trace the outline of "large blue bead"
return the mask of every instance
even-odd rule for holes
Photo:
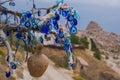
[[[71,33],[73,34],[77,33],[77,28],[75,27],[71,27],[70,30]]]
[[[41,30],[42,32],[48,34],[49,33],[49,29],[45,26],[43,26]]]
[[[9,78],[11,76],[11,72],[9,71],[10,72],[6,72],[6,78]]]
[[[64,36],[63,31],[59,31],[59,34],[58,34],[60,38],[64,38]]]
[[[17,65],[16,64],[12,64],[11,67],[12,69],[16,69],[17,67]]]
[[[27,18],[30,18],[32,14],[29,12],[27,12],[26,15]]]

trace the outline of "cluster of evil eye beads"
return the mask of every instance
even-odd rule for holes
[[[17,32],[16,37],[18,40],[22,39],[27,42],[28,47],[31,43],[34,45],[33,41],[35,38],[34,30],[36,30],[40,32],[45,34],[46,35],[50,34],[51,31],[55,31],[56,35],[55,42],[56,44],[62,44],[64,51],[65,50],[67,55],[72,56],[72,51],[73,47],[71,43],[70,34],[74,34],[77,33],[77,27],[76,27],[78,23],[79,17],[77,11],[73,8],[61,9],[62,8],[58,9],[53,9],[56,11],[53,14],[55,15],[49,19],[48,19],[41,23],[40,21],[33,17],[33,16],[32,12],[28,11],[22,14],[21,21],[20,19],[20,24],[17,28]],[[67,27],[69,32],[65,33],[64,29],[59,28],[59,23],[58,23],[60,19],[61,16],[65,18],[68,23],[69,27]],[[12,63],[10,63],[11,67],[12,70],[16,69],[16,64]],[[27,35],[24,35],[26,34],[22,32],[24,28],[28,28]],[[39,42],[43,43],[44,40],[43,37],[40,36],[39,38]],[[11,73],[12,72],[6,72],[6,76],[7,78],[10,77]],[[38,16],[40,16],[40,12],[38,9]],[[11,1],[10,5],[14,5],[13,1],[12,3]],[[57,2],[58,5],[60,3],[59,0]],[[17,42],[16,47],[18,47],[19,46]],[[61,40],[64,40],[64,42],[62,43],[61,42]],[[62,1],[61,3],[65,2],[63,1],[65,0],[61,0]],[[8,33],[5,35],[9,35],[9,33]],[[27,36],[27,40],[26,38]],[[69,65],[71,65],[70,63]]]

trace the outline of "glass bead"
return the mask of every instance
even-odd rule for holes
[[[42,42],[44,41],[42,36],[40,36],[39,39],[40,43],[44,43]]]
[[[45,26],[43,26],[41,30],[42,32],[48,34],[49,33],[49,29]]]
[[[69,12],[66,10],[62,10],[62,16],[65,17],[67,16]]]
[[[78,23],[76,19],[72,19],[74,20],[70,21],[70,23],[72,26],[76,26]]]
[[[38,11],[38,15],[39,17],[41,13],[39,9]]]
[[[28,21],[26,21],[25,24],[26,27],[30,27],[31,25],[32,24]]]
[[[70,38],[69,37],[65,39],[64,44],[70,44]]]
[[[17,33],[16,36],[19,40],[20,39],[22,38],[22,35],[19,33]]]
[[[74,18],[74,16],[72,15],[68,15],[67,18],[68,21],[72,21]]]
[[[32,14],[28,11],[26,14],[26,17],[29,18],[30,18]]]
[[[54,17],[54,20],[58,20],[56,21],[60,20],[60,18],[59,14],[56,13]]]
[[[9,71],[10,72],[6,72],[6,78],[9,78],[11,76],[11,72]]]
[[[71,27],[70,30],[71,33],[73,34],[77,33],[77,28],[75,27]]]
[[[55,41],[55,43],[59,44],[58,43],[60,42],[58,38],[56,38]]]

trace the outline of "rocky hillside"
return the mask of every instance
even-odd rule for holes
[[[120,55],[120,35],[118,35],[112,32],[108,32],[103,29],[102,28],[99,24],[93,21],[91,21],[88,25],[85,31],[82,31],[82,34],[80,30],[80,32],[78,32],[79,35],[83,34],[82,35],[86,36],[93,39],[95,42],[98,48],[102,51],[106,53],[119,53]]]

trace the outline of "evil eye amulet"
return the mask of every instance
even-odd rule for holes
[[[48,34],[49,33],[49,29],[45,26],[43,26],[41,30],[42,32]]]
[[[65,10],[62,10],[62,16],[65,17],[68,15],[69,11]]]
[[[29,12],[27,12],[26,15],[27,18],[30,18],[32,14]]]
[[[56,13],[54,17],[55,18],[53,19],[58,21],[60,18],[59,14]]]
[[[25,21],[25,26],[28,27],[32,26],[31,25],[31,24],[28,20],[26,23]]]
[[[74,20],[70,21],[70,23],[72,26],[76,26],[78,23],[76,19],[72,19]]]
[[[22,35],[19,33],[17,33],[16,36],[19,40],[20,39],[22,38]]]
[[[73,34],[77,33],[77,28],[75,27],[71,27],[70,30],[71,33]]]
[[[9,71],[10,72],[6,72],[6,78],[9,78],[11,76],[11,72]]]
[[[67,18],[68,21],[72,21],[74,18],[74,16],[72,15],[68,15]]]

